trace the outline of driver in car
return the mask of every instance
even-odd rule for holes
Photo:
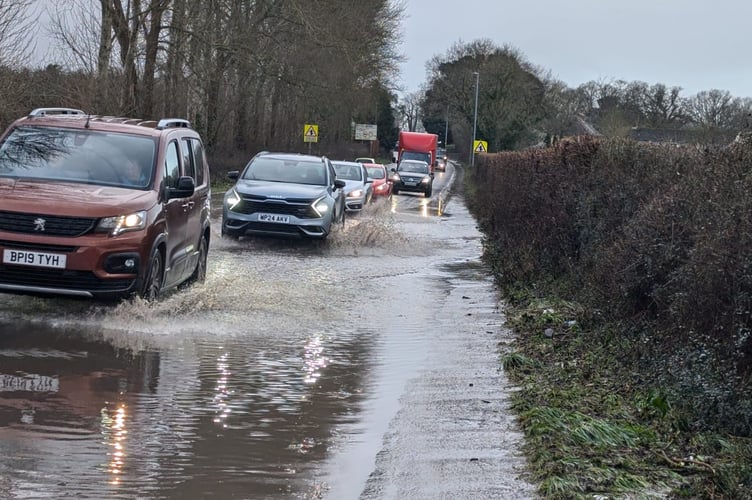
[[[125,163],[123,170],[123,183],[130,186],[142,187],[146,185],[148,180],[144,169],[135,161],[129,158]]]

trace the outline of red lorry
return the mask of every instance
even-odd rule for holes
[[[429,165],[432,173],[437,162],[437,154],[438,134],[404,131],[400,131],[399,135],[397,163],[403,159],[410,159],[426,161]]]

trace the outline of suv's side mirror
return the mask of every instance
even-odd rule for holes
[[[166,190],[166,197],[169,201],[169,199],[180,198],[184,198],[189,197],[193,195],[195,191],[195,186],[194,179],[189,176],[183,176],[178,179],[178,184],[176,188],[172,188],[168,187]]]
[[[342,189],[346,186],[346,182],[345,181],[340,179],[336,179],[334,182],[334,185],[335,189]]]
[[[237,170],[232,170],[234,171],[229,171],[227,172],[227,176],[230,180],[237,181],[239,177],[240,172]]]

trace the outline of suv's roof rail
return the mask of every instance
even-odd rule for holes
[[[31,111],[28,116],[30,117],[34,117],[52,115],[87,115],[84,111],[77,109],[72,108],[56,107],[52,108],[37,108]]]
[[[171,118],[167,119],[163,119],[159,120],[156,129],[174,128],[191,128],[191,124],[188,120],[176,118]]]

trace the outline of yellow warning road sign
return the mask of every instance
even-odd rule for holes
[[[304,124],[304,142],[318,142],[318,125],[314,124]]]
[[[479,140],[475,140],[473,145],[473,149],[474,153],[484,153],[488,152],[488,145],[487,141]]]

